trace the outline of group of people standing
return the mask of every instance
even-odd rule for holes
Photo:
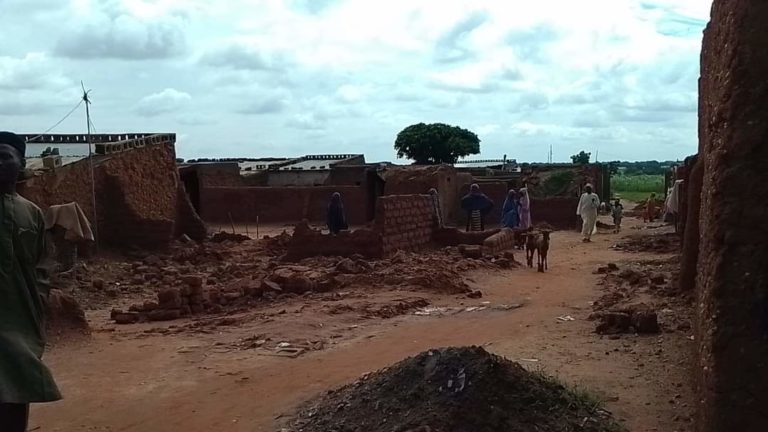
[[[516,228],[525,230],[532,227],[531,210],[531,202],[528,189],[526,185],[517,191],[510,188],[503,205],[501,215],[501,226],[505,228]],[[485,218],[492,210],[495,204],[488,196],[481,191],[478,184],[471,184],[469,193],[461,199],[461,207],[467,214],[466,231],[485,231]],[[597,231],[597,218],[602,204],[591,184],[587,184],[580,198],[576,213],[582,220],[582,234],[584,242],[591,242],[591,238]],[[327,224],[330,232],[334,235],[349,228],[341,199],[341,195],[337,192],[332,195],[328,207]],[[619,232],[623,215],[623,206],[617,198],[610,206],[615,228],[615,232]],[[433,188],[428,192],[432,199],[436,219],[439,226],[443,226],[443,219],[438,190]]]
[[[501,226],[508,228],[516,228],[527,229],[532,226],[531,219],[530,199],[527,188],[523,187],[518,192],[513,189],[509,190],[502,209]],[[483,231],[485,228],[485,217],[490,213],[494,206],[494,202],[483,193],[481,191],[479,185],[473,184],[470,188],[470,192],[461,199],[461,207],[467,214],[467,231]]]

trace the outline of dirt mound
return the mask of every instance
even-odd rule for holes
[[[616,245],[615,249],[631,252],[643,252],[672,253],[679,252],[680,248],[680,239],[678,235],[674,234],[659,234],[655,235],[634,235],[628,238],[623,242]]]
[[[308,405],[295,419],[288,430],[305,432],[352,431],[452,432],[541,431],[619,431],[624,430],[611,420],[607,412],[596,409],[596,403],[586,395],[571,391],[553,379],[538,373],[529,372],[517,364],[488,353],[481,347],[434,349],[407,359],[387,369],[365,376],[356,382],[331,392]]]

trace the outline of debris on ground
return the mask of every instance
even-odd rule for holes
[[[646,234],[630,236],[620,243],[614,246],[615,249],[630,252],[643,252],[666,253],[676,253],[680,251],[680,239],[679,235],[672,233],[666,233],[662,234],[656,234],[648,235]]]
[[[649,334],[655,334],[661,331],[658,321],[658,316],[655,310],[649,306],[641,303],[642,304],[633,305],[618,309],[602,312],[596,312],[590,315],[590,320],[597,320],[596,333],[606,335],[626,333]]]
[[[435,349],[425,352],[380,371],[365,375],[355,382],[339,389],[331,391],[305,406],[292,421],[287,430],[309,432],[348,431],[382,432],[399,431],[421,431],[526,432],[534,430],[542,432],[571,431],[599,432],[624,430],[590,395],[571,390],[553,378],[537,372],[529,372],[518,364],[489,353],[480,347]]]
[[[221,232],[216,233],[210,238],[211,242],[216,243],[221,243],[227,241],[237,242],[241,242],[252,239],[248,236],[240,234],[221,231]]]

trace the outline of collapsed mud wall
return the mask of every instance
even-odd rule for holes
[[[700,225],[701,240],[698,259],[698,311],[697,336],[699,360],[697,371],[700,400],[697,417],[698,432],[733,431],[763,431],[768,420],[768,313],[768,217],[764,203],[768,201],[768,185],[765,181],[765,163],[768,159],[768,90],[765,79],[768,74],[768,3],[763,0],[714,0],[712,18],[705,32],[701,61],[702,85],[700,112],[702,150],[699,155],[704,164]]]
[[[295,260],[317,255],[336,256],[360,255],[371,258],[376,258],[391,254],[399,250],[414,251],[422,248],[431,242],[436,225],[431,197],[427,195],[392,195],[378,198],[375,222],[371,228],[359,229],[349,232],[343,232],[338,235],[323,234],[320,230],[313,230],[304,222],[297,226],[289,244],[286,259]]]
[[[172,239],[175,229],[179,181],[175,161],[175,153],[173,142],[151,145],[93,159],[97,210],[95,219],[92,204],[92,187],[90,162],[86,159],[29,179],[20,186],[20,193],[44,209],[52,205],[77,202],[92,223],[96,222],[100,239],[104,244],[125,247],[133,246],[154,248],[164,246]]]
[[[368,194],[363,186],[319,186],[317,187],[214,187],[202,188],[200,198],[200,211],[203,219],[210,222],[229,222],[230,213],[234,222],[254,222],[258,218],[261,223],[295,223],[305,219],[314,222],[324,222],[327,217],[327,208],[331,195],[335,192],[341,193],[347,217],[349,223],[355,225],[367,223]]]

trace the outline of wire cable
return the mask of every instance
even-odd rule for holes
[[[71,109],[64,117],[55,124],[46,130],[45,132],[26,141],[27,144],[34,141],[46,134],[58,126],[63,122],[77,110],[82,104],[83,100],[81,99],[76,106]]]

